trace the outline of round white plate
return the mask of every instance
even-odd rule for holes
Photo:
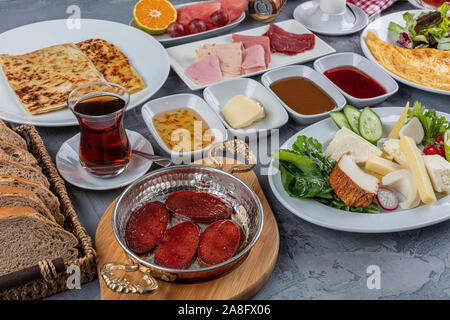
[[[90,174],[82,167],[79,158],[79,147],[80,133],[63,143],[56,156],[56,166],[61,176],[70,183],[80,188],[92,190],[107,190],[114,189],[128,185],[145,174],[150,168],[153,162],[142,157],[133,154],[129,165],[123,173],[113,178],[100,178]],[[133,149],[151,154],[153,154],[153,148],[149,141],[140,134],[134,131],[126,130],[130,142]]]
[[[245,10],[239,18],[225,26],[199,33],[195,34],[189,35],[173,38],[166,33],[159,35],[151,35],[163,45],[167,47],[170,46],[178,45],[189,42],[194,41],[200,40],[223,34],[232,29],[241,23],[245,19],[246,15]],[[195,4],[202,1],[193,2],[182,4],[174,5],[175,8],[178,9],[184,6]],[[137,28],[136,22],[132,19],[129,24],[131,26]]]
[[[338,36],[355,33],[363,29],[368,24],[369,19],[363,10],[353,4],[347,3],[346,13],[339,15],[330,15],[325,13],[320,10],[318,1],[308,1],[301,4],[296,7],[293,14],[294,18],[301,23],[307,28],[313,32],[326,35]]]
[[[160,43],[141,30],[119,23],[101,20],[87,19],[80,19],[80,29],[69,29],[66,24],[68,20],[62,19],[35,23],[13,29],[0,34],[0,54],[10,54],[14,55],[23,54],[39,49],[54,45],[70,42],[74,43],[93,38],[101,38],[117,46],[128,58],[131,64],[142,77],[147,87],[143,90],[131,95],[128,109],[138,106],[150,98],[166,81],[170,68],[169,60],[166,52]],[[79,124],[68,108],[40,115],[31,115],[27,113],[13,91],[10,87],[1,67],[0,69],[0,95],[2,99],[2,106],[0,110],[0,118],[12,122],[30,124],[38,126],[70,126]]]
[[[364,29],[361,35],[360,41],[362,50],[366,57],[376,63],[382,67],[396,80],[405,84],[422,90],[446,95],[450,95],[450,91],[432,88],[415,83],[398,76],[391,72],[387,70],[380,64],[378,62],[372,54],[370,50],[367,46],[365,41],[368,31],[372,31],[376,33],[380,39],[391,44],[395,43],[390,39],[388,29],[389,24],[391,21],[403,26],[405,25],[402,15],[407,12],[416,14],[417,15],[424,11],[428,12],[431,10],[408,10],[406,11],[398,12],[383,16],[372,22]]]
[[[281,181],[280,174],[273,161],[270,165],[268,178],[270,186],[276,198],[289,210],[297,216],[311,223],[332,229],[351,232],[372,233],[377,233],[394,232],[415,229],[438,223],[446,220],[450,218],[450,196],[439,199],[433,206],[422,205],[416,208],[409,210],[398,210],[388,213],[373,214],[348,212],[341,210],[335,209],[313,200],[290,197],[285,191]],[[337,128],[330,118],[328,118],[310,126],[302,130],[289,139],[282,145],[280,149],[290,149],[299,135],[303,135],[317,139],[325,147],[334,138]],[[404,108],[392,107],[386,107],[373,109],[381,118],[384,128],[385,135],[390,132]],[[439,115],[443,115],[450,121],[450,114],[446,114],[438,112]]]

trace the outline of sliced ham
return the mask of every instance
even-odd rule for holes
[[[260,44],[256,44],[245,49],[244,54],[244,60],[242,64],[242,70],[244,74],[247,74],[266,69],[265,52],[264,48]]]
[[[309,50],[313,49],[315,44],[315,38],[313,34],[300,34],[292,33],[288,32],[272,23],[265,35],[269,37],[272,51],[282,53],[289,55],[293,55]]]
[[[270,63],[271,59],[270,39],[266,36],[250,36],[246,35],[232,34],[232,38],[233,42],[242,42],[243,45],[245,49],[255,45],[260,45],[264,48],[265,54],[265,59],[266,67],[268,67]]]
[[[222,80],[222,73],[220,67],[220,63],[218,57],[214,55],[203,55],[198,62],[194,63],[187,68],[185,72],[186,76],[194,82],[199,85],[205,85],[216,82]]]
[[[220,69],[222,70],[223,74],[232,77],[239,76],[241,73],[241,68],[243,57],[243,46],[241,42],[237,43],[225,44],[205,44],[200,48],[196,50],[196,54],[198,58],[202,58],[206,55],[213,55],[218,57],[220,62]]]

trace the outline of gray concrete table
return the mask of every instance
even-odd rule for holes
[[[426,228],[407,232],[384,234],[359,234],[334,231],[313,225],[296,217],[283,207],[272,194],[266,176],[259,175],[260,168],[256,168],[259,180],[277,219],[281,238],[279,256],[275,269],[269,280],[253,299],[450,299],[450,221]],[[69,5],[76,4],[81,8],[81,17],[110,20],[127,24],[130,19],[135,0],[82,0],[78,1],[56,0],[0,0],[0,32],[34,22],[68,17],[66,10]],[[81,221],[93,239],[99,221],[104,211],[122,189],[100,192],[88,191],[67,184],[68,191]],[[406,100],[423,102],[426,106],[449,112],[450,97],[425,92],[400,84],[400,91],[380,106],[404,106]],[[77,127],[53,128],[38,127],[39,131],[53,160],[63,142],[80,131]],[[163,153],[145,125],[139,107],[127,112],[125,119],[126,128],[140,132],[150,140],[158,154]],[[339,51],[350,51],[362,54],[359,42],[360,33],[349,36],[337,37],[319,36]],[[99,299],[99,285],[97,280],[84,286],[79,290],[73,290],[55,295],[50,299]],[[153,98],[191,91],[172,70],[166,82]],[[381,268],[381,289],[368,289],[367,282],[369,275],[367,268],[375,264]],[[280,144],[303,128],[290,120],[280,131]],[[275,21],[291,19],[294,8],[303,1],[289,0],[282,12]],[[382,14],[414,8],[407,2],[399,1]],[[243,30],[262,25],[248,17],[235,31]],[[172,3],[189,2],[176,0]]]

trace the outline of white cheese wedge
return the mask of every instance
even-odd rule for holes
[[[402,169],[389,173],[382,178],[382,185],[393,188],[396,191],[402,194],[405,200],[399,203],[400,207],[403,209],[411,209],[418,206],[421,202],[419,194],[412,175],[410,171],[406,169]]]
[[[388,160],[378,156],[372,155],[370,155],[366,163],[365,168],[366,172],[373,172],[378,174],[382,176],[384,176],[391,172],[403,169],[404,168],[400,165]]]
[[[388,159],[396,161],[399,164],[407,168],[408,164],[405,154],[400,150],[399,139],[387,139],[383,144],[381,148],[381,149],[387,156]]]
[[[336,134],[334,138],[330,143],[324,152],[324,155],[333,159],[337,161],[345,154],[350,152],[350,156],[356,163],[360,164],[364,164],[371,155],[381,156],[382,153],[380,149],[375,146],[352,131],[345,127],[342,127]]]
[[[421,143],[424,138],[424,130],[422,125],[420,121],[417,117],[413,117],[407,124],[405,124],[399,132],[399,137],[402,138],[403,136],[407,136],[412,137],[416,144],[417,144]]]
[[[412,174],[421,199],[425,204],[431,205],[437,201],[436,196],[435,196],[432,184],[428,175],[424,160],[420,151],[414,141],[411,137],[404,136],[400,140],[400,150],[405,153],[409,168]]]
[[[439,155],[424,155],[423,157],[427,171],[433,185],[434,190],[437,192],[441,192],[450,193],[450,163],[441,156]]]
[[[247,127],[253,123],[262,119],[265,117],[265,112],[263,107],[260,102],[255,99],[249,98],[243,95],[236,95],[227,102],[225,106],[221,111],[222,114],[225,120],[232,128],[237,129]]]

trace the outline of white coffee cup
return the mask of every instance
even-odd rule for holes
[[[322,12],[329,14],[341,14],[345,12],[346,8],[346,0],[319,0],[319,5]]]

